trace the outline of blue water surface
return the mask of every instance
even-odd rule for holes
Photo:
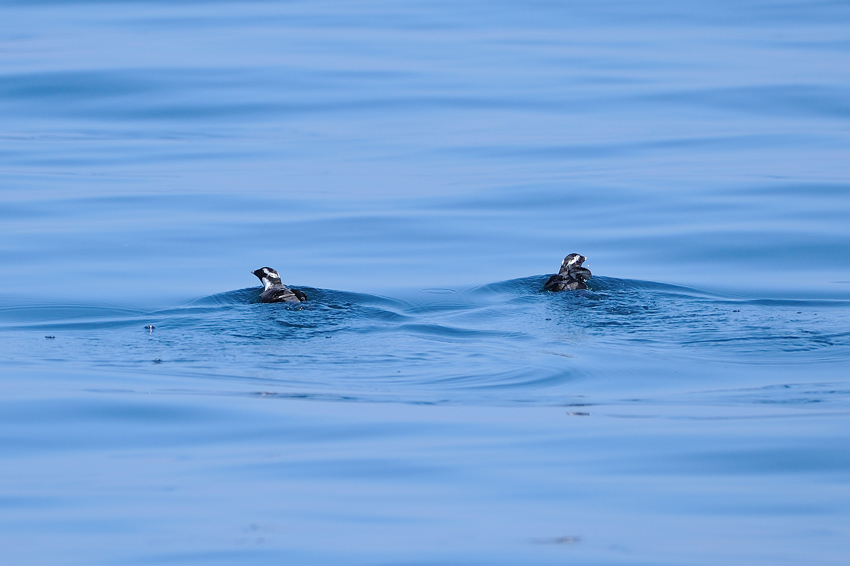
[[[345,565],[845,565],[850,559],[850,7],[840,2],[642,2],[190,1],[7,1],[0,13],[0,561],[20,565],[240,564]],[[582,252],[594,274],[587,291],[542,293],[543,283],[568,252]],[[261,304],[252,270],[268,264],[311,299],[302,305]]]

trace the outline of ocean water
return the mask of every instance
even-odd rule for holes
[[[850,7],[840,2],[648,2],[182,1],[36,1],[3,3],[0,21],[0,561],[15,565],[264,564],[320,565],[844,565],[850,561]],[[552,294],[540,289],[570,252],[583,253],[594,275],[586,291]],[[268,264],[311,299],[299,305],[261,304],[253,270]]]

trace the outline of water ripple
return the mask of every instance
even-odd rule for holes
[[[850,305],[845,301],[805,300],[741,300],[695,289],[654,282],[594,277],[587,291],[554,294],[540,291],[546,275],[497,282],[454,293],[429,293],[407,300],[324,289],[301,287],[312,300],[301,304],[259,304],[257,288],[240,289],[196,299],[180,305],[152,311],[97,305],[34,305],[0,307],[0,331],[13,339],[6,358],[27,359],[34,344],[26,337],[40,331],[55,338],[39,342],[35,350],[55,362],[138,371],[152,365],[171,373],[250,381],[258,379],[297,395],[333,395],[362,399],[391,397],[409,402],[429,402],[484,398],[492,402],[551,402],[577,381],[617,374],[609,358],[627,356],[681,359],[681,367],[695,370],[707,362],[742,366],[850,361]],[[658,371],[669,372],[661,363]]]

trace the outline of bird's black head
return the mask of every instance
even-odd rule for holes
[[[281,285],[281,280],[277,271],[269,267],[263,267],[251,272],[261,280],[265,288],[267,288],[273,285]]]
[[[564,274],[568,272],[572,269],[578,268],[582,266],[583,262],[586,261],[586,257],[576,253],[572,253],[567,255],[563,261],[559,273]]]

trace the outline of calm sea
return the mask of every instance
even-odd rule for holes
[[[27,1],[0,6],[0,563],[19,565],[212,565],[491,566],[560,565],[637,566],[846,565],[850,560],[850,8],[847,2],[503,1]],[[543,294],[542,283],[571,251],[584,254],[594,275],[586,292]],[[269,265],[311,298],[302,305],[260,305],[254,269]]]

